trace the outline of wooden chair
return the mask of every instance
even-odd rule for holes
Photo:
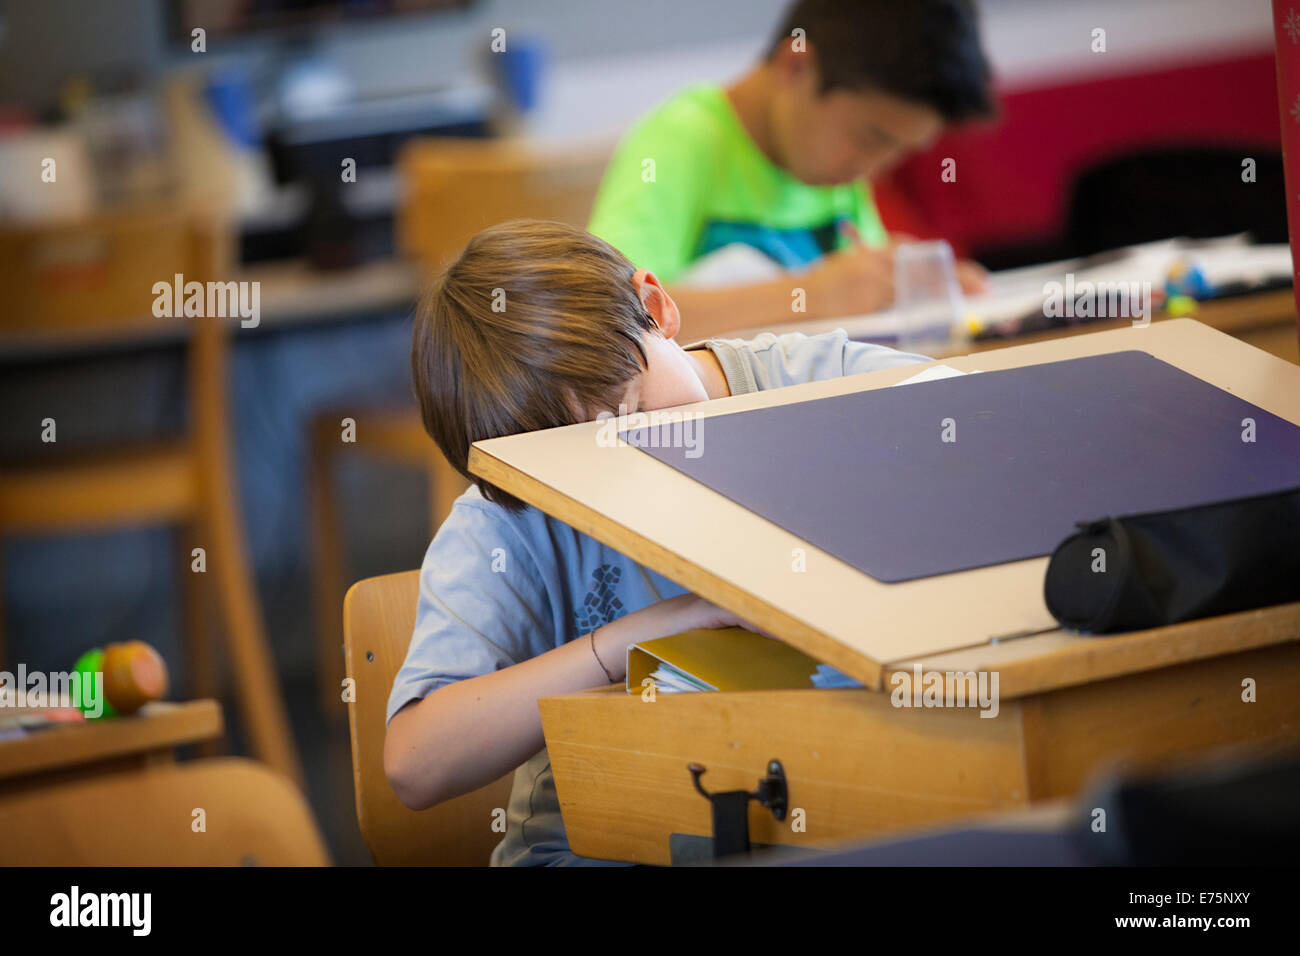
[[[217,758],[156,767],[137,772],[108,774],[0,794],[0,866],[320,866],[330,864],[328,853],[310,811],[299,791],[286,779],[258,763],[240,758]],[[196,810],[201,808],[203,829],[196,831]]]
[[[393,680],[404,659],[414,627],[419,589],[418,570],[360,580],[346,594],[343,617],[347,673],[354,681],[354,701],[348,705],[357,814],[361,833],[376,863],[386,865],[484,866],[502,835],[491,828],[493,810],[507,808],[513,776],[508,774],[487,786],[424,811],[411,811],[400,802],[387,780],[383,767],[386,706]]]
[[[398,249],[430,278],[456,257],[471,237],[489,225],[516,218],[550,219],[585,227],[612,145],[603,143],[549,148],[530,147],[508,140],[420,138],[405,145],[397,163],[405,197],[397,216]],[[312,426],[308,482],[314,524],[313,585],[317,610],[319,698],[323,716],[336,715],[341,678],[339,616],[347,575],[333,479],[333,459],[343,447],[363,450],[387,460],[420,467],[428,473],[431,498],[431,536],[450,510],[452,502],[468,487],[466,481],[448,464],[426,433],[414,409],[354,409],[318,415]],[[345,415],[357,420],[356,444],[340,443],[340,421]]]
[[[399,249],[431,272],[445,266],[458,255],[470,238],[485,227],[516,218],[549,219],[585,228],[604,169],[613,151],[611,142],[551,147],[532,146],[509,140],[464,140],[427,138],[410,141],[398,157],[398,170],[406,193],[396,221]]]
[[[176,209],[149,209],[71,224],[0,232],[0,284],[7,302],[0,314],[0,337],[5,348],[37,348],[42,354],[102,342],[179,338],[187,342],[188,425],[182,439],[92,453],[64,454],[56,442],[36,460],[0,472],[0,535],[34,535],[91,531],[143,524],[170,524],[184,529],[177,566],[186,600],[188,654],[195,698],[216,696],[218,670],[204,630],[203,598],[214,597],[230,656],[239,712],[254,755],[296,782],[302,782],[299,763],[247,556],[227,419],[227,321],[154,317],[154,283],[181,274],[187,282],[226,278],[231,262],[231,234],[210,221]],[[205,548],[206,574],[191,572],[191,547]]]

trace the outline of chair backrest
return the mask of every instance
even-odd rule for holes
[[[218,213],[203,212],[178,201],[168,206],[146,205],[81,220],[0,229],[0,288],[5,289],[5,307],[0,310],[0,338],[7,346],[32,347],[47,353],[156,336],[187,342],[187,385],[190,407],[190,435],[204,461],[199,475],[226,486],[231,482],[223,469],[228,455],[227,382],[228,340],[238,316],[230,315],[240,300],[227,298],[235,277],[235,231]],[[193,318],[184,316],[185,289],[193,282],[204,284],[204,312],[209,306],[208,283],[212,283],[212,305],[227,317]],[[166,283],[170,314],[156,315],[157,283]],[[179,301],[175,277],[182,276]]]
[[[184,282],[228,279],[233,256],[233,230],[222,227],[217,219],[178,206],[148,206],[71,221],[0,229],[0,283],[5,290],[6,306],[0,313],[0,332],[38,332],[52,339],[60,335],[84,337],[96,330],[110,334],[116,330],[174,326],[185,318],[154,315],[155,284],[161,282],[173,290],[175,275],[184,276]],[[181,311],[183,300],[173,307]]]
[[[285,778],[245,758],[216,758],[97,776],[0,794],[0,865],[52,866],[317,866],[331,863],[312,814],[299,791]]]
[[[394,865],[485,866],[502,835],[491,827],[493,810],[507,807],[513,777],[510,773],[487,786],[423,811],[411,811],[400,802],[387,780],[383,766],[387,700],[396,674],[403,663],[414,627],[419,589],[419,571],[412,571],[361,580],[350,588],[344,602],[345,671],[354,682],[354,700],[348,704],[355,794],[360,831],[377,864]]]
[[[535,147],[508,140],[461,140],[442,138],[420,138],[407,143],[397,159],[405,197],[396,220],[400,251],[430,269],[439,269],[455,258],[477,232],[496,223],[518,218],[549,219],[585,228],[605,166],[612,153],[612,143],[557,147]]]

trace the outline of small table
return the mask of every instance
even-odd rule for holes
[[[174,748],[218,737],[223,731],[223,717],[219,703],[213,699],[182,702],[156,702],[145,706],[138,714],[72,724],[35,731],[22,738],[0,741],[0,795],[98,774],[144,770],[158,765],[174,763]]]

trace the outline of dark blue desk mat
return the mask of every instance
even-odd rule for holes
[[[697,420],[697,448],[671,447],[674,427],[670,422],[620,433],[630,444],[880,581],[896,582],[1046,555],[1082,520],[1191,506],[1300,486],[1300,427],[1141,351],[1134,350],[867,391]],[[940,441],[945,418],[954,422],[956,442]],[[1255,442],[1242,441],[1246,417],[1255,421]]]

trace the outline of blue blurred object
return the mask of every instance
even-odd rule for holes
[[[1206,277],[1200,265],[1191,260],[1180,258],[1170,268],[1165,285],[1166,294],[1170,297],[1179,296],[1188,296],[1199,301],[1211,298],[1215,294],[1213,286]]]
[[[545,40],[540,37],[525,37],[521,39],[512,37],[507,40],[506,50],[496,54],[500,82],[508,94],[515,109],[522,113],[531,112],[539,103],[543,78],[549,59],[549,53]]]
[[[243,148],[257,147],[261,140],[257,122],[255,100],[250,81],[243,72],[234,68],[225,68],[213,74],[203,93],[222,128],[234,143]]]

